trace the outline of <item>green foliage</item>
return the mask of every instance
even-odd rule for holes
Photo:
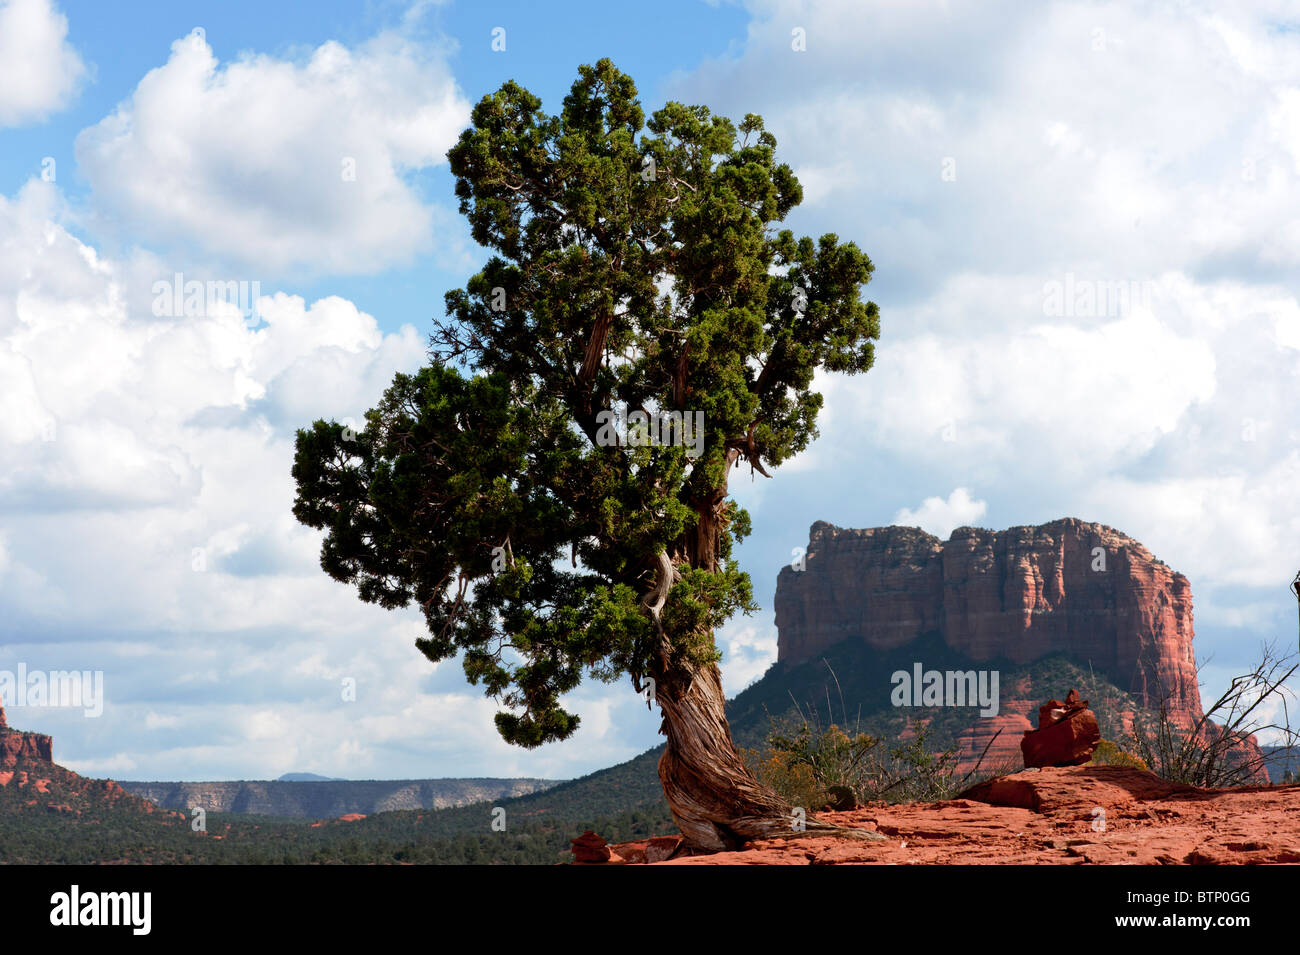
[[[471,124],[448,154],[462,214],[491,257],[465,286],[445,294],[447,319],[435,322],[429,368],[396,378],[357,434],[324,420],[298,432],[294,469],[297,520],[325,532],[321,568],[388,609],[418,603],[429,631],[417,645],[434,662],[460,654],[467,678],[504,705],[495,722],[504,739],[527,747],[566,738],[579,723],[559,702],[585,676],[640,679],[656,667],[702,666],[718,658],[711,632],[734,613],[754,611],[750,581],[731,558],[733,544],[750,532],[750,517],[728,498],[727,475],[742,461],[765,474],[809,445],[823,398],[811,388],[817,368],[856,374],[872,367],[879,309],[858,297],[874,268],[857,246],[830,233],[815,240],[775,228],[803,195],[760,117],[749,113],[739,125],[702,107],[670,103],[646,119],[631,79],[604,60],[582,68],[558,115],[544,114],[539,99],[512,81],[476,104]],[[704,428],[698,450],[677,429],[661,444],[606,442],[609,417],[703,414]]]
[[[1149,768],[1141,758],[1124,750],[1112,740],[1102,739],[1095,750],[1090,760],[1090,764],[1127,767],[1145,770]]]
[[[751,765],[759,779],[795,805],[819,809],[829,799],[831,790],[837,787],[849,788],[859,800],[870,786],[870,758],[880,741],[863,733],[847,733],[834,723],[823,728],[814,721],[773,721],[765,752],[760,755],[750,752]]]
[[[770,714],[780,719],[819,712],[823,724],[836,720],[842,726],[853,724],[870,735],[890,742],[903,739],[915,710],[893,706],[891,674],[898,670],[910,671],[915,661],[923,661],[927,669],[949,670],[994,669],[1000,673],[1000,714],[1018,713],[1036,725],[1038,704],[1076,687],[1089,700],[1105,738],[1118,739],[1124,732],[1123,715],[1138,708],[1131,696],[1117,689],[1108,677],[1059,655],[1019,665],[1001,657],[978,662],[946,646],[940,634],[926,634],[895,650],[877,651],[853,636],[828,650],[823,658],[789,666],[774,667],[761,680],[741,692],[728,705],[728,717],[735,739],[746,747],[761,747],[770,728]],[[925,711],[930,742],[942,752],[980,718],[973,707],[940,707]]]
[[[653,771],[656,752],[537,794],[496,802],[506,810],[506,831],[491,830],[491,805],[379,813],[358,821],[314,824],[312,820],[208,812],[206,832],[193,832],[188,814],[155,809],[135,796],[106,797],[103,782],[85,779],[48,763],[22,760],[15,770],[31,777],[26,786],[0,785],[0,864],[550,864],[570,860],[569,841],[589,827],[614,843],[670,833],[674,824]],[[36,780],[46,778],[46,792],[33,792]]]
[[[958,769],[959,752],[954,744],[940,750],[934,749],[928,726],[920,720],[915,720],[908,738],[889,750],[889,761],[883,764],[877,798],[898,802],[932,801],[950,799],[973,781],[974,772],[960,773]]]
[[[976,781],[975,772],[958,772],[959,751],[952,745],[936,751],[929,726],[921,720],[910,721],[905,738],[890,746],[855,727],[848,731],[833,723],[823,728],[814,712],[809,718],[773,720],[764,751],[747,750],[747,761],[758,778],[792,804],[818,809],[832,802],[835,790],[848,790],[858,804],[875,800],[897,803],[949,799]]]

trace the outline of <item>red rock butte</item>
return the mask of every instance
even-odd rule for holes
[[[52,761],[52,737],[42,734],[16,731],[8,727],[3,707],[0,705],[0,767],[14,766],[19,758],[29,758]]]
[[[1105,525],[1067,518],[1036,526],[1019,526],[1000,531],[961,527],[946,542],[917,528],[896,526],[846,530],[822,521],[813,524],[802,570],[787,566],[780,571],[774,604],[781,662],[796,663],[821,656],[832,646],[852,636],[879,650],[897,649],[926,634],[939,633],[947,646],[978,662],[1003,656],[1020,665],[1057,652],[1104,673],[1146,707],[1156,707],[1163,692],[1176,721],[1202,714],[1193,647],[1192,595],[1188,579],[1154,557],[1141,543]]]

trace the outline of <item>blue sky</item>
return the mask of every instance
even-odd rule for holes
[[[821,441],[770,480],[737,475],[733,487],[756,526],[740,553],[763,610],[719,632],[730,693],[758,677],[776,656],[771,600],[777,572],[819,518],[844,526],[914,523],[943,536],[962,523],[997,528],[1074,516],[1120,528],[1191,579],[1208,692],[1253,662],[1263,639],[1296,645],[1296,608],[1285,587],[1300,562],[1300,426],[1293,423],[1300,349],[1300,36],[1284,4],[1262,0],[1223,10],[1152,3],[754,2],[709,4],[131,3],[0,0],[0,503],[0,669],[102,669],[108,703],[99,719],[58,708],[12,708],[12,723],[56,735],[56,757],[78,771],[130,779],[265,778],[296,770],[356,778],[492,775],[573,776],[629,757],[657,742],[657,721],[626,686],[586,685],[572,699],[585,724],[573,740],[528,753],[499,742],[485,701],[452,661],[433,668],[414,648],[419,618],[366,606],[317,568],[318,536],[291,520],[293,430],[317,417],[360,418],[396,372],[420,366],[429,318],[483,260],[457,213],[444,155],[478,98],[513,77],[556,110],[579,65],[609,56],[635,79],[648,112],[672,98],[732,115],[760,112],[806,188],[790,228],[854,240],[873,258],[883,330],[875,369],[859,378],[825,377]],[[158,313],[154,284],[180,273],[188,279],[240,282],[261,292],[259,323],[224,305],[191,315]],[[1065,310],[1051,304],[1065,287],[1079,293]],[[341,700],[341,681],[356,680],[357,701]]]
[[[5,131],[5,149],[0,156],[0,187],[9,195],[39,170],[46,155],[55,159],[63,192],[71,202],[85,202],[90,190],[75,165],[74,144],[78,133],[113,111],[149,70],[164,64],[171,42],[199,28],[218,59],[226,61],[248,54],[297,59],[329,41],[355,46],[386,30],[399,30],[440,50],[453,70],[457,86],[470,104],[512,78],[553,104],[566,94],[577,65],[610,56],[631,76],[646,78],[640,88],[647,102],[662,102],[661,84],[676,71],[686,71],[706,56],[721,56],[743,38],[746,16],[739,6],[674,1],[657,7],[652,17],[627,4],[567,3],[559,17],[545,3],[423,4],[388,2],[289,2],[272,4],[235,0],[227,3],[131,3],[126,6],[74,1],[60,6],[68,22],[68,38],[93,76],[71,105],[42,122]],[[375,317],[386,332],[441,311],[442,292],[465,281],[474,269],[468,261],[458,269],[437,256],[423,256],[407,264],[361,275],[301,274],[276,287],[312,299],[331,294],[344,296]],[[443,203],[454,213],[453,180],[445,163],[412,171],[408,179],[426,201]],[[506,28],[506,50],[492,51],[493,28]],[[444,224],[468,242],[468,229],[451,216]],[[131,241],[129,230],[115,239]]]

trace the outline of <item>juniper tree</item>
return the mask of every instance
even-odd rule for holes
[[[683,833],[694,846],[717,849],[792,830],[791,807],[755,781],[730,740],[713,631],[736,612],[757,609],[732,547],[750,532],[750,517],[728,496],[731,471],[742,466],[764,475],[808,446],[823,399],[812,387],[816,369],[852,374],[870,369],[879,328],[877,305],[859,298],[874,266],[857,246],[828,233],[816,241],[774,228],[802,199],[800,186],[759,116],[749,113],[739,125],[702,107],[670,102],[646,121],[633,82],[607,59],[581,68],[558,116],[543,113],[540,100],[512,80],[481,100],[449,156],[461,212],[491,257],[463,288],[446,293],[446,318],[435,320],[426,368],[397,376],[358,431],[322,420],[297,434],[295,516],[325,532],[320,564],[333,578],[356,586],[362,599],[389,608],[418,604],[429,631],[416,644],[432,662],[461,654],[466,677],[503,705],[495,724],[505,740],[528,748],[571,736],[580,721],[562,702],[586,675],[609,682],[626,678],[661,707],[666,747],[658,766],[668,803]]]

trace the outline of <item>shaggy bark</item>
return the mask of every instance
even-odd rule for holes
[[[664,713],[660,731],[667,739],[665,752],[658,763],[658,771],[673,818],[690,846],[712,851],[740,848],[748,840],[832,833],[867,839],[884,838],[870,830],[838,828],[807,813],[808,807],[794,807],[756,780],[735,747],[725,713],[725,698],[717,665],[697,666],[674,655],[661,620],[661,611],[677,574],[669,556],[661,551],[655,588],[647,595],[646,604],[658,629],[659,645],[652,668],[655,698]]]

